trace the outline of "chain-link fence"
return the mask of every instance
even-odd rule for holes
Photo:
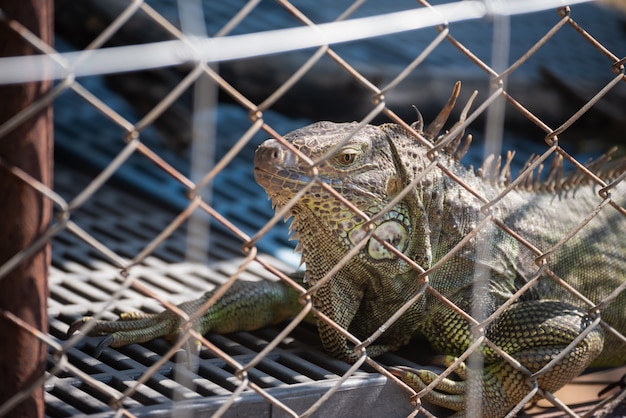
[[[624,267],[615,271],[617,283],[600,301],[572,288],[573,275],[563,274],[544,261],[569,243],[580,241],[585,227],[611,215],[615,227],[593,236],[614,264],[624,266],[624,247],[605,249],[625,231],[624,163],[585,164],[587,159],[623,142],[626,123],[624,118],[626,33],[619,5],[578,4],[564,7],[560,2],[467,2],[432,4],[425,2],[238,1],[234,2],[94,1],[56,3],[56,47],[50,46],[4,9],[0,24],[35,51],[35,55],[0,59],[0,84],[17,84],[52,78],[56,82],[27,107],[18,109],[0,125],[0,141],[17,140],[9,135],[54,104],[55,182],[51,188],[1,154],[3,173],[54,205],[53,220],[0,266],[2,280],[52,242],[52,265],[49,276],[49,330],[46,334],[4,308],[3,317],[48,346],[46,375],[29,376],[0,408],[5,415],[43,386],[46,416],[133,415],[366,416],[444,413],[418,401],[438,386],[439,379],[417,394],[388,371],[387,366],[419,367],[425,347],[414,344],[372,359],[366,350],[380,335],[371,336],[354,365],[335,359],[323,351],[315,326],[302,322],[311,311],[334,330],[347,332],[311,304],[310,293],[284,274],[299,267],[282,213],[276,214],[252,175],[254,151],[265,138],[276,137],[320,119],[373,123],[392,122],[407,128],[415,119],[414,104],[429,122],[444,105],[457,79],[463,83],[459,101],[466,102],[474,89],[479,93],[464,120],[446,139],[464,129],[486,146],[474,145],[462,163],[479,167],[483,148],[486,155],[513,148],[518,154],[510,170],[523,173],[496,196],[488,196],[472,182],[452,174],[435,158],[427,170],[439,170],[479,198],[486,217],[466,239],[474,238],[486,224],[495,225],[532,253],[534,271],[526,271],[529,281],[509,302],[528,297],[535,282],[546,277],[564,288],[579,305],[600,316],[581,336],[590,334],[611,302],[624,301]],[[203,336],[186,326],[177,342],[154,341],[96,352],[99,340],[79,333],[66,340],[69,325],[85,315],[114,320],[123,312],[159,312],[164,307],[188,319],[175,305],[213,288],[226,292],[235,282],[283,279],[301,293],[302,309],[295,319],[255,331]],[[580,183],[595,185],[597,201],[547,248],[537,249],[527,234],[501,222],[489,212],[513,189],[554,188],[553,194]],[[532,373],[484,337],[484,326],[498,319],[501,309],[486,319],[451,305],[482,336],[458,358],[464,362],[481,344],[487,344],[530,382],[517,412],[538,393],[563,414],[606,413],[619,404],[624,392],[615,390],[602,402],[543,391],[535,385],[540,374]],[[423,285],[405,301],[428,296],[451,302],[426,280],[442,265],[407,260]],[[566,178],[541,175],[541,166],[552,156],[573,172]],[[605,321],[602,326],[625,352],[626,339],[615,326],[626,321],[619,317],[612,327]],[[499,163],[483,168],[484,175],[508,173]],[[364,215],[352,203],[333,193],[356,216]],[[188,341],[200,341],[198,354]],[[341,256],[340,268],[354,255]],[[460,244],[442,259],[459,253]],[[404,256],[387,243],[386,250]],[[324,164],[312,160],[311,170]]]

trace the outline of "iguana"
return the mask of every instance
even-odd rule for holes
[[[626,363],[626,245],[626,160],[609,161],[608,157],[588,167],[597,177],[575,174],[563,177],[559,158],[547,180],[539,180],[533,164],[519,181],[511,181],[507,162],[502,170],[495,161],[475,172],[460,165],[463,132],[438,135],[458,96],[458,83],[448,104],[427,130],[420,120],[409,127],[389,123],[378,126],[343,123],[319,122],[263,143],[255,153],[254,175],[278,209],[284,208],[293,219],[291,226],[306,265],[305,282],[315,290],[312,295],[315,309],[362,341],[369,341],[364,353],[373,357],[407,344],[413,335],[426,340],[448,366],[475,344],[485,366],[480,369],[460,362],[454,370],[461,380],[439,379],[421,398],[464,414],[467,387],[473,383],[480,391],[478,398],[484,417],[499,417],[533,397],[531,391],[535,382],[541,391],[554,392],[589,366],[618,366]],[[280,282],[238,282],[194,324],[200,332],[225,332],[257,328],[286,319],[299,311],[299,292]],[[153,316],[124,315],[120,321],[93,321],[92,335],[108,335],[101,345],[114,347],[164,336],[174,338],[180,333],[181,318],[169,311]],[[317,320],[324,349],[339,358],[354,363],[363,352],[325,320]],[[433,372],[395,367],[392,372],[419,392],[439,376]],[[367,340],[406,303],[405,312],[373,341]],[[186,312],[193,312],[214,293],[208,292],[200,300],[179,306]],[[90,318],[83,318],[69,328],[70,335]],[[612,188],[603,189],[602,177],[608,183],[616,178]],[[564,352],[546,372],[541,369]]]

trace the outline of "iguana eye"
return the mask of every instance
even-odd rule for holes
[[[352,164],[356,161],[358,155],[358,151],[352,148],[343,149],[334,156],[334,160],[340,165],[344,166],[348,166]]]

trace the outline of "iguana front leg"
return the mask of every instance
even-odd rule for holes
[[[358,289],[351,282],[339,280],[333,278],[312,295],[315,307],[328,318],[347,331],[357,312],[363,293]],[[349,362],[354,363],[358,358],[354,351],[354,345],[349,342],[343,334],[331,326],[328,322],[323,319],[318,319],[318,330],[322,344],[326,351],[335,357]]]
[[[387,312],[380,306],[376,308],[369,306],[363,309],[364,299],[364,291],[352,280],[343,279],[342,271],[312,294],[315,307],[326,317],[354,336],[363,339],[370,337],[394,311]],[[325,320],[319,319],[317,325],[320,337],[325,350],[333,356],[350,363],[355,363],[360,357],[360,353],[355,352],[355,344],[348,339],[343,333],[339,331]],[[366,354],[371,357],[376,357],[388,351],[392,351],[409,342],[411,336],[410,332],[404,333],[399,336],[397,332],[383,342],[379,340],[366,347]],[[377,318],[377,313],[385,313],[384,318]],[[382,306],[387,306],[383,302]]]
[[[296,315],[303,308],[298,302],[299,294],[283,282],[263,281],[254,282],[236,281],[213,306],[192,325],[201,335],[208,332],[223,333],[253,330],[281,322]],[[95,322],[88,334],[92,336],[107,336],[97,347],[98,353],[108,346],[118,347],[133,343],[142,343],[161,337],[172,340],[178,338],[182,331],[183,319],[172,311],[166,310],[158,314],[148,314],[135,312],[122,314],[117,321],[95,320],[86,316],[69,326],[68,335],[72,334],[86,322]],[[191,316],[214,295],[214,291],[207,292],[199,299],[177,305],[181,310]]]
[[[536,373],[557,356],[579,335],[591,324],[592,319],[577,307],[559,301],[525,301],[514,304],[501,315],[486,331],[487,338],[518,361],[532,373]],[[482,392],[482,416],[487,417],[497,417],[503,415],[521,401],[531,390],[528,377],[514,368],[511,364],[504,360],[490,348],[483,347],[484,367],[482,371],[467,369],[465,365],[456,371],[462,380],[457,382],[446,378],[431,392],[425,394],[424,399],[434,404],[458,411],[458,416],[463,416],[467,401],[466,397],[469,379],[477,379]],[[540,388],[545,391],[554,392],[582,372],[602,352],[604,337],[601,328],[597,327],[586,335],[584,339],[544,374],[538,377],[537,382]],[[391,371],[416,390],[421,391],[437,377],[435,373],[425,370],[414,370],[406,368],[396,368]],[[455,358],[448,357],[445,365],[451,364]]]

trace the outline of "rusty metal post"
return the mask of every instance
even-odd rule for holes
[[[24,260],[0,281],[0,406],[23,389],[27,389],[45,373],[46,345],[26,330],[7,318],[7,311],[38,330],[47,330],[47,276],[50,260],[50,249],[48,244],[35,254]],[[49,225],[51,218],[51,202],[31,187],[0,166],[0,265],[33,242]],[[0,157],[6,165],[18,167],[34,178],[50,186],[52,182],[52,107],[48,106],[0,139]],[[47,43],[53,43],[53,13],[52,0],[0,0],[0,10],[9,19],[15,19]],[[39,99],[52,86],[49,80],[18,85],[0,86],[0,125]],[[4,21],[0,21],[0,56],[21,56],[35,53],[32,47]],[[9,411],[6,416],[19,417],[42,417],[44,413],[43,387],[39,387],[21,402]]]

